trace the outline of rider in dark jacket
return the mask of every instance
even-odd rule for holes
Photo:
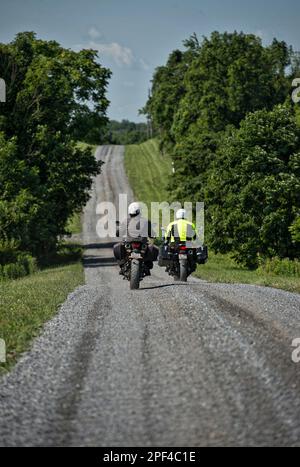
[[[147,243],[148,238],[155,238],[155,234],[150,221],[142,217],[139,203],[135,202],[129,205],[128,212],[128,218],[120,224],[117,232],[117,236],[128,242],[135,240],[138,240]],[[144,262],[149,271],[150,276],[150,271],[153,267],[153,261],[157,259],[159,249],[154,245],[149,243],[147,252],[144,258]],[[115,245],[114,248],[114,254],[121,268],[124,263],[124,257],[125,255],[123,242]]]

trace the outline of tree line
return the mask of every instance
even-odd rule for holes
[[[293,259],[299,257],[300,249],[300,140],[299,109],[291,100],[293,77],[300,76],[299,55],[284,42],[274,39],[271,45],[264,46],[260,38],[252,34],[215,32],[208,38],[204,37],[201,42],[194,33],[184,44],[184,50],[173,50],[165,65],[157,68],[153,77],[151,94],[143,110],[152,123],[160,142],[161,150],[169,153],[174,161],[175,173],[170,181],[169,190],[172,197],[177,200],[206,201],[206,229],[208,242],[215,252],[231,253],[237,261],[249,267],[257,267],[261,260],[273,257]]]
[[[148,128],[146,123],[137,123],[124,119],[122,121],[110,120],[107,124],[106,130],[102,136],[101,141],[102,144],[115,144],[119,145],[138,144],[143,142],[147,140],[149,136]],[[99,139],[98,142],[99,145]]]
[[[87,201],[92,177],[101,171],[101,163],[97,162],[89,149],[83,150],[76,145],[77,140],[85,139],[89,132],[101,131],[107,123],[106,111],[109,104],[106,95],[106,91],[111,72],[99,63],[96,50],[82,50],[77,52],[61,47],[57,42],[40,40],[32,31],[18,34],[12,42],[7,44],[0,44],[0,75],[6,82],[6,102],[0,104],[0,264],[7,261],[7,256],[11,256],[11,250],[26,251],[39,258],[48,254],[56,248],[58,235],[64,235],[67,221],[72,213],[81,208]]]

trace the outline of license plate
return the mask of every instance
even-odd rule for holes
[[[187,259],[187,255],[185,254],[179,254],[179,259]]]
[[[142,259],[142,255],[139,253],[132,252],[130,257],[132,258],[130,259]]]

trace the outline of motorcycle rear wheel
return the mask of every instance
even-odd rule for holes
[[[140,261],[136,260],[132,260],[131,265],[130,285],[130,289],[132,290],[136,290],[139,289],[140,283],[140,271],[141,265]]]
[[[188,272],[188,265],[187,261],[180,261],[180,281],[183,282],[187,282]]]

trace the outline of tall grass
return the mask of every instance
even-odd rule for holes
[[[198,265],[195,275],[199,278],[209,282],[232,283],[252,284],[277,288],[293,292],[300,293],[300,281],[299,276],[288,273],[286,267],[293,268],[293,265],[286,266],[286,260],[273,262],[275,261],[271,260],[268,261],[257,270],[249,270],[239,265],[228,255],[215,254],[209,251],[209,261],[204,265]],[[276,268],[274,268],[274,263],[278,264]],[[285,266],[279,264],[283,262]]]
[[[126,146],[125,157],[125,167],[128,178],[137,200],[146,204],[149,210],[151,202],[157,202],[168,201],[169,197],[167,187],[172,170],[171,160],[168,155],[163,155],[159,152],[158,143],[155,139],[153,139],[138,145],[132,145]]]
[[[293,277],[300,278],[300,261],[298,260],[281,259],[277,257],[273,257],[275,258],[268,259],[262,263],[258,269],[258,274],[263,274],[267,273],[268,274],[281,275],[289,277]]]

